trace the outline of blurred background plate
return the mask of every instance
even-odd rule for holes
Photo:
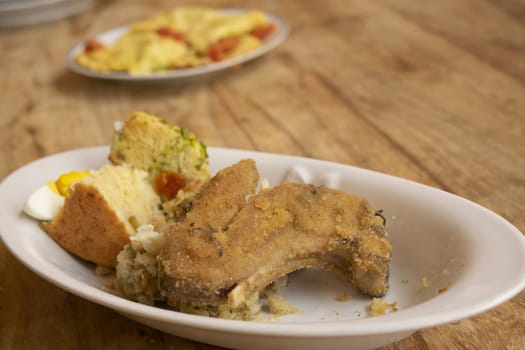
[[[96,2],[93,0],[0,0],[0,28],[5,28],[29,25],[56,20],[77,14],[86,10]]]
[[[66,63],[69,69],[78,74],[94,78],[142,82],[162,81],[175,79],[195,77],[220,71],[257,58],[267,53],[275,48],[285,40],[289,33],[289,27],[283,19],[270,13],[266,13],[270,21],[277,25],[277,30],[264,40],[260,47],[245,54],[218,62],[211,63],[206,65],[189,68],[174,69],[172,70],[140,74],[130,74],[126,72],[102,72],[89,69],[82,66],[76,63],[75,58],[85,48],[85,41],[77,43],[69,52],[66,59]],[[96,35],[95,39],[100,42],[106,45],[111,45],[122,35],[127,32],[130,26],[124,25],[104,32]],[[221,9],[221,13],[243,13],[249,11],[245,9]]]

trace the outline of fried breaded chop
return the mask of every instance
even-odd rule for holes
[[[228,304],[235,308],[276,279],[296,270],[315,266],[335,270],[342,273],[363,293],[373,296],[383,296],[387,291],[391,251],[382,220],[363,198],[349,195],[341,191],[320,186],[286,183],[252,196],[245,203],[239,204],[239,195],[252,193],[255,186],[252,181],[245,181],[244,177],[255,178],[253,172],[232,171],[242,176],[232,179],[220,174],[201,190],[185,220],[171,228],[167,235],[167,242],[163,251],[159,256],[160,289],[172,305],[181,300],[210,305]],[[221,209],[225,206],[230,209],[226,215]],[[247,161],[243,161],[242,167],[247,168]],[[238,207],[238,212],[234,212],[233,207]]]

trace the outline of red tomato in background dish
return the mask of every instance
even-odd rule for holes
[[[208,50],[208,55],[212,61],[218,62],[224,59],[224,54],[220,49],[218,46],[212,45],[211,45]]]
[[[253,29],[250,34],[251,34],[262,40],[266,38],[273,33],[276,29],[276,25],[273,23],[266,23],[268,24],[261,25]]]
[[[105,47],[105,45],[98,41],[94,39],[89,39],[85,44],[85,52],[89,53],[91,52]]]
[[[214,61],[220,61],[224,59],[227,54],[237,47],[239,40],[237,37],[228,37],[217,40],[218,41],[210,45],[208,51],[208,56]]]
[[[185,35],[182,33],[175,31],[168,27],[161,27],[156,30],[157,34],[161,36],[168,37],[181,42],[186,43],[187,41]]]

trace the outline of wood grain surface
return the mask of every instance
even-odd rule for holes
[[[114,120],[125,119],[135,110],[147,110],[190,129],[209,145],[305,156],[354,165],[410,179],[460,195],[489,208],[525,232],[525,2],[516,0],[429,0],[209,1],[100,1],[84,13],[69,18],[31,26],[0,30],[0,179],[30,161],[61,151],[109,143]],[[282,16],[291,26],[290,36],[280,47],[259,60],[207,78],[163,84],[132,84],[89,79],[66,70],[65,54],[78,41],[108,29],[178,5],[187,3],[228,7],[256,7]],[[0,242],[0,349],[219,349],[166,334],[134,322],[106,308],[67,293],[28,270]],[[456,323],[420,331],[384,350],[430,349],[525,349],[525,291],[496,309]]]

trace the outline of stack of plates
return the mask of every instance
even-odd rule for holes
[[[28,25],[55,20],[67,17],[81,12],[85,10],[94,3],[94,0],[0,0],[0,27],[4,28]]]

